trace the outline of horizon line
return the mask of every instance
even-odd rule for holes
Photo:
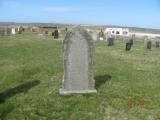
[[[84,25],[89,26],[103,26],[101,27],[109,26],[116,27],[120,28],[118,27],[127,28],[132,28],[147,29],[160,30],[160,28],[156,28],[146,27],[130,26],[117,25],[113,25],[112,23],[112,25],[106,24],[95,24],[81,23],[67,23],[61,22],[63,23],[53,22],[23,22],[9,21],[0,21],[0,23],[8,23],[23,24],[34,24],[38,23],[45,24],[54,24],[69,25],[82,25],[86,26]]]

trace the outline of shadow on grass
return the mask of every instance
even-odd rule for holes
[[[5,104],[0,104],[3,106],[0,106],[0,120],[4,120],[9,113],[13,111],[14,107],[15,106],[11,103],[7,103]]]
[[[94,77],[95,81],[95,86],[97,90],[102,84],[103,84],[107,81],[111,80],[112,77],[109,75],[99,75],[101,76],[96,76]]]
[[[25,93],[30,89],[35,86],[36,86],[41,83],[40,82],[39,80],[34,80],[36,81],[32,81],[21,84],[16,87],[12,88],[9,89],[1,93],[0,94],[0,104],[5,102],[5,101],[11,97],[15,96],[16,94],[24,92]]]

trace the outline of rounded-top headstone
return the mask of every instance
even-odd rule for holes
[[[93,72],[93,60],[94,46],[94,42],[92,38],[89,33],[85,30],[79,27],[75,27],[77,28],[74,28],[70,31],[68,31],[65,38],[63,42],[64,60],[64,79],[62,84],[62,88],[60,89],[60,93],[61,95],[65,95],[77,93],[94,93],[96,92],[95,88],[95,84]]]

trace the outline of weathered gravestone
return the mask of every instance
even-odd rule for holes
[[[15,28],[11,28],[11,32],[13,35],[17,33],[16,32]]]
[[[131,42],[127,42],[126,45],[126,51],[130,51],[132,46]]]
[[[54,30],[54,39],[58,39],[59,35],[58,29]]]
[[[25,30],[25,28],[22,28],[23,33]]]
[[[22,31],[23,27],[21,25],[18,29],[18,33],[21,34],[22,34]]]
[[[135,39],[135,34],[132,34],[132,38],[129,39],[129,43],[130,43],[132,47],[133,45],[133,43]]]
[[[155,43],[155,47],[158,48],[160,48],[160,40],[158,39],[156,39]]]
[[[114,44],[115,36],[113,35],[109,35],[107,39],[107,46],[113,46]]]
[[[144,47],[147,49],[151,49],[152,45],[152,43],[150,39],[146,38],[145,37],[144,43]]]
[[[94,42],[91,37],[89,33],[85,30],[79,27],[76,27],[71,30],[72,31],[67,32],[66,36],[63,42],[64,58],[64,78],[63,82],[62,87],[60,90],[60,94],[63,95],[65,95],[77,93],[96,93],[95,86],[95,84],[93,72],[93,60],[94,46]]]
[[[128,36],[124,36],[126,37],[123,37],[125,44],[125,49],[126,51],[130,51],[133,44],[133,39]]]

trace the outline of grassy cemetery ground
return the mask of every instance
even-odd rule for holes
[[[98,94],[87,95],[59,96],[58,92],[63,78],[63,73],[62,38],[54,41],[52,37],[38,36],[37,34],[29,33],[24,33],[19,35],[4,37],[0,37],[0,120],[156,120],[160,119],[160,49],[153,48],[152,50],[145,50],[143,46],[143,42],[136,41],[131,51],[126,52],[124,42],[121,40],[115,42],[116,46],[112,47],[106,47],[105,42],[103,41],[96,42],[94,67],[97,93]]]

